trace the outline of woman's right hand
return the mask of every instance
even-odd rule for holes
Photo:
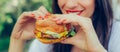
[[[40,17],[44,17],[45,15],[49,14],[47,10],[42,6],[38,9],[38,10],[30,12],[23,12],[19,17],[16,23],[12,32],[11,38],[19,39],[23,41],[26,41],[31,39],[35,37],[34,34],[35,25],[35,21]]]

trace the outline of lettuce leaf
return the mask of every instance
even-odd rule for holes
[[[73,26],[72,29],[69,31],[68,36],[75,36],[76,32],[73,30],[75,30]]]
[[[62,36],[66,36],[68,33],[68,31],[65,31],[59,34],[55,32],[50,31],[46,31],[45,33],[52,36],[52,37],[57,38],[61,38]]]
[[[55,38],[60,38],[61,36],[57,33],[50,31],[46,31],[45,33],[50,35]]]

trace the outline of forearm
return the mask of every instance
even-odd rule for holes
[[[94,36],[89,37],[91,36],[88,36],[88,39],[91,41],[87,41],[87,43],[91,44],[87,46],[89,46],[88,51],[89,52],[107,52],[107,51],[103,46],[98,39],[98,38],[95,33],[89,33],[89,35],[93,35]],[[90,42],[92,43],[89,43]],[[90,47],[91,47],[91,48],[90,49]]]
[[[11,38],[10,40],[9,51],[7,52],[23,52],[24,44],[24,42],[23,41],[19,39]]]
[[[86,38],[85,41],[86,39],[85,43],[88,44],[83,46],[85,49],[84,48],[85,52],[107,52],[107,51],[102,45],[100,42],[94,29],[91,25],[91,28],[89,24],[89,28],[86,30],[85,35]],[[80,47],[79,44],[76,46]]]
[[[99,49],[88,51],[89,52],[107,52],[107,49],[106,51],[103,47],[103,49]]]

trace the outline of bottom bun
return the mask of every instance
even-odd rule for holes
[[[64,37],[62,37],[58,39],[49,39],[36,37],[39,41],[46,44],[50,44],[59,42],[66,39],[68,37],[66,36]]]

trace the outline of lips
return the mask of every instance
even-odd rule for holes
[[[80,14],[84,11],[82,10],[66,10],[67,14],[73,14],[82,15]]]

